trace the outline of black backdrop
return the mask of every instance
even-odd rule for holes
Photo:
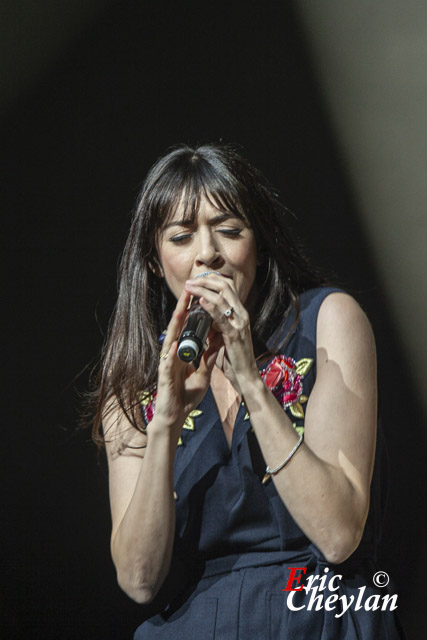
[[[422,559],[419,538],[424,516],[425,472],[417,472],[414,492],[413,469],[425,468],[422,457],[425,444],[410,370],[392,323],[340,158],[304,49],[304,44],[290,2],[217,2],[183,3],[119,2],[69,48],[50,75],[16,105],[2,123],[2,182],[5,321],[5,398],[3,404],[3,468],[8,472],[3,484],[3,602],[7,638],[129,639],[139,620],[139,608],[118,590],[109,553],[110,522],[105,462],[98,465],[88,432],[75,432],[79,402],[75,389],[86,387],[87,371],[74,380],[98,352],[115,296],[116,265],[124,241],[139,183],[154,159],[172,143],[222,140],[242,144],[250,158],[281,192],[282,200],[297,213],[299,229],[316,261],[339,274],[339,282],[355,295],[367,311],[377,334],[385,427],[391,458],[391,498],[386,518],[386,534],[380,553],[381,567],[394,577],[402,619],[415,630],[420,623]]]

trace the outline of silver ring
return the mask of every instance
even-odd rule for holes
[[[233,312],[233,307],[228,308],[224,313],[224,316],[227,318],[231,317],[231,316]]]

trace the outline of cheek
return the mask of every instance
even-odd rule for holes
[[[254,238],[246,238],[244,242],[243,242],[237,246],[232,246],[230,250],[229,255],[230,260],[236,268],[240,268],[242,270],[246,270],[254,262],[256,262],[256,244]]]
[[[188,270],[188,260],[185,251],[180,251],[164,249],[160,252],[160,256],[164,277],[169,287],[175,296],[179,297],[184,282],[189,277]]]
[[[164,253],[161,258],[163,268],[165,272],[165,275],[169,275],[174,272],[173,271],[173,267],[177,265],[179,261],[174,261],[172,256],[170,256],[166,253]]]
[[[165,272],[165,275],[169,274],[173,274],[175,271],[179,271],[180,265],[182,261],[182,252],[175,251],[173,247],[168,247],[167,245],[161,249],[160,254],[160,258],[163,268]]]

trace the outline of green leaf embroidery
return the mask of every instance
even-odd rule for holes
[[[313,364],[313,359],[311,358],[303,358],[296,362],[296,372],[301,376],[305,376],[311,368]]]

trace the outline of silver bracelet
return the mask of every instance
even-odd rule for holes
[[[273,475],[285,467],[294,455],[303,442],[304,434],[302,431],[299,435],[299,439],[297,443],[287,457],[280,465],[273,469],[271,469],[267,464],[266,470],[266,474],[269,475]]]

